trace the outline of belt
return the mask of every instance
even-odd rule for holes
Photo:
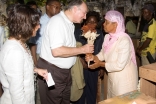
[[[65,68],[61,68],[51,63],[40,57],[39,56],[39,60],[40,60],[45,63],[53,67],[55,67],[61,69],[67,69]]]

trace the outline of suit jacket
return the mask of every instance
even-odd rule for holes
[[[33,61],[31,55],[27,53],[20,43],[15,40],[7,40],[4,44],[1,51],[0,52],[0,81],[1,81],[4,92],[1,97],[0,100],[0,104],[35,104],[34,99],[34,78],[33,65]]]
[[[137,90],[138,78],[138,74],[137,65],[134,64],[131,59],[132,57],[131,52],[131,46],[129,38],[126,36],[120,36],[116,42],[115,42],[107,53],[104,53],[104,49],[102,48],[101,52],[97,55],[98,57],[101,61],[105,60],[105,67],[108,73],[108,79],[107,94],[107,98],[109,98],[120,95],[124,94],[128,92],[130,92],[134,90]],[[104,37],[107,38],[108,34]]]

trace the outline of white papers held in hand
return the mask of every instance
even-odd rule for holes
[[[55,85],[55,83],[50,72],[48,74],[48,80],[46,80],[48,87],[50,87],[54,85]]]

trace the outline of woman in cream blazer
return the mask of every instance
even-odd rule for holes
[[[108,73],[107,95],[107,98],[109,98],[120,95],[124,94],[137,89],[138,78],[138,74],[135,56],[135,53],[134,48],[132,42],[130,38],[124,31],[125,31],[124,20],[123,16],[117,11],[111,10],[113,11],[108,11],[105,16],[104,29],[108,34],[105,35],[104,42],[100,53],[95,56],[93,55],[86,55],[86,61],[94,61],[95,63],[89,66],[89,68],[94,69],[98,67],[105,67],[105,68]]]

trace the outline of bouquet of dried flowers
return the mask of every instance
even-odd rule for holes
[[[94,44],[94,42],[97,36],[98,38],[99,34],[97,34],[95,27],[91,24],[86,24],[88,25],[84,25],[81,29],[83,31],[82,36],[83,36],[87,39],[87,43],[90,44]],[[90,62],[89,60],[88,65],[89,67]]]

